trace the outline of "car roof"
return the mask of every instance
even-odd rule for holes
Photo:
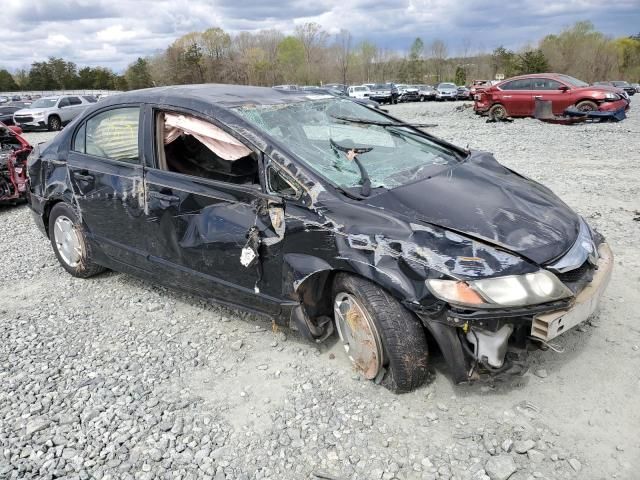
[[[110,96],[101,102],[102,105],[115,104],[130,102],[155,103],[159,104],[170,103],[181,105],[192,101],[217,105],[227,108],[250,105],[263,105],[293,103],[311,100],[317,98],[317,95],[304,90],[282,90],[269,87],[264,87],[224,84],[197,84],[195,85],[180,85],[150,88],[121,93]]]

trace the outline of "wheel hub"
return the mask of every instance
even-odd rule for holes
[[[354,296],[348,293],[342,292],[335,296],[334,313],[337,329],[345,350],[348,356],[358,371],[367,379],[374,379],[378,374],[383,362],[382,344],[375,325],[366,310]]]
[[[77,232],[72,221],[67,217],[61,214],[56,220],[54,224],[54,239],[59,253],[62,259],[69,267],[74,268],[78,266],[82,257],[82,244]]]

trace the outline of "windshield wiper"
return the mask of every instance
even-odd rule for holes
[[[329,115],[333,118],[344,122],[360,124],[380,126],[383,127],[436,127],[438,124],[415,123],[399,122],[388,122],[373,120],[364,119],[353,117],[348,117]]]
[[[358,155],[372,151],[374,147],[356,147],[354,143],[350,140],[346,140],[344,145],[339,144],[330,138],[329,140],[332,148],[345,154],[348,160],[353,160],[356,164],[359,170],[361,178],[361,195],[365,197],[369,197],[371,190],[371,183],[370,178],[365,168],[359,160]]]

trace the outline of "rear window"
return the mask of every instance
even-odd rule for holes
[[[76,136],[74,148],[78,151],[91,155],[125,162],[138,163],[138,141],[139,107],[126,107],[106,111],[96,115],[87,120],[86,124],[81,127]],[[87,131],[83,142],[81,136],[83,131]]]
[[[532,89],[532,84],[531,79],[519,79],[504,83],[500,87],[501,90],[528,90]]]

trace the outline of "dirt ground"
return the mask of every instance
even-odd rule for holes
[[[269,321],[149,284],[113,271],[85,281],[69,277],[57,263],[48,241],[37,231],[26,206],[0,207],[2,258],[0,271],[0,478],[169,478],[167,471],[181,478],[471,479],[638,479],[640,468],[640,255],[640,109],[635,98],[628,119],[618,124],[555,126],[528,119],[489,125],[469,109],[455,110],[464,103],[415,103],[388,107],[401,118],[439,124],[430,131],[454,143],[493,152],[500,162],[550,187],[607,238],[615,254],[614,274],[596,317],[556,339],[564,352],[534,352],[529,371],[522,377],[494,384],[452,385],[439,353],[432,355],[432,381],[413,393],[397,396],[356,376],[335,340],[317,348],[288,331],[272,332]],[[34,144],[52,137],[50,133],[29,133],[25,136]],[[501,467],[516,473],[501,477]]]

